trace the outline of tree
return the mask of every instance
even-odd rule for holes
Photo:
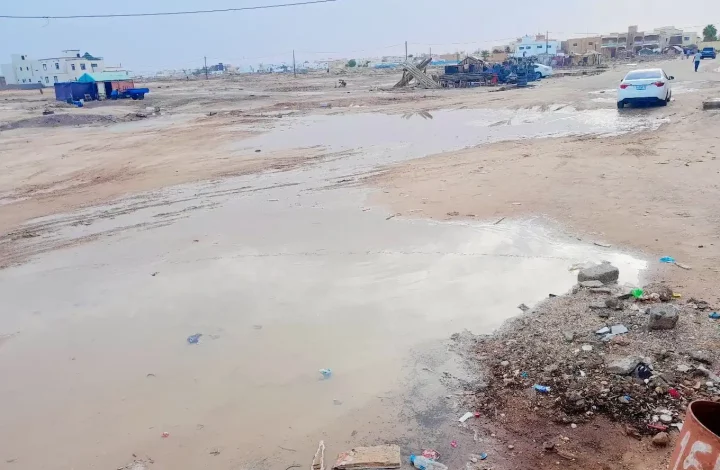
[[[486,50],[483,50],[481,53],[481,57],[485,60],[487,60],[490,55],[490,51]]]
[[[717,28],[712,24],[708,24],[703,30],[703,40],[706,41],[716,41],[717,39]]]
[[[354,59],[352,59],[347,62],[346,67],[352,68],[356,66],[357,64],[356,60]]]
[[[511,49],[510,46],[505,46],[505,53],[509,53],[507,54],[511,53]]]

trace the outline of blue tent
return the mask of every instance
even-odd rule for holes
[[[93,99],[97,99],[97,88],[94,83],[68,82],[64,82],[60,83],[55,83],[54,85],[56,100],[61,101],[76,100],[84,98],[86,94],[90,95]]]

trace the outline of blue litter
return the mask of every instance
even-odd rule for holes
[[[488,455],[488,454],[484,452],[480,454],[480,459],[483,460],[487,459]]]
[[[674,258],[669,256],[665,256],[665,257],[660,258],[660,262],[667,263],[675,263],[675,259]]]
[[[528,378],[529,376],[530,375],[526,372],[521,372],[521,374],[520,374],[522,378]]]
[[[190,344],[196,344],[198,343],[200,338],[203,335],[198,333],[199,334],[194,334],[190,336],[187,338],[187,342]]]
[[[548,393],[551,391],[551,387],[537,384],[535,384],[533,388],[537,391],[543,393]]]
[[[713,312],[709,314],[709,318],[714,319],[720,319],[720,313],[717,312]]]
[[[326,369],[320,369],[319,371],[325,379],[330,378],[332,374],[332,370],[328,368]]]

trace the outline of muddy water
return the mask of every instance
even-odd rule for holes
[[[329,461],[341,450],[359,445],[398,441],[405,452],[425,446],[447,449],[456,432],[457,398],[446,399],[445,385],[458,385],[464,376],[444,343],[452,333],[468,329],[476,333],[489,332],[518,311],[519,303],[531,305],[553,293],[564,293],[575,281],[572,264],[607,259],[620,267],[623,282],[636,282],[645,263],[632,256],[577,241],[534,220],[451,224],[391,217],[383,209],[365,206],[366,192],[354,188],[323,189],[338,162],[331,161],[309,169],[239,178],[220,182],[173,188],[82,213],[96,219],[91,225],[63,224],[54,236],[72,239],[121,231],[86,244],[44,254],[26,265],[0,271],[0,294],[3,304],[0,349],[0,402],[4,406],[0,426],[0,463],[9,468],[116,468],[132,460],[132,454],[152,456],[155,469],[200,468],[285,468],[293,464],[308,465],[320,439],[327,441]],[[200,344],[187,344],[187,336],[201,332]],[[332,368],[332,378],[322,381],[320,368]],[[77,221],[79,214],[48,219]],[[141,205],[141,199],[162,203]]]

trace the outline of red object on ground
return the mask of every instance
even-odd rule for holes
[[[674,388],[670,388],[668,391],[668,392],[672,398],[677,399],[679,399],[681,396],[679,392],[675,389]]]
[[[474,414],[475,418],[479,418],[480,416],[480,412],[476,412],[478,411],[474,412]]]
[[[424,450],[423,450],[421,455],[426,458],[437,461],[440,457],[440,453],[435,450],[431,449],[426,449]]]
[[[651,423],[653,424],[648,424],[648,428],[660,431],[666,431],[668,428],[668,426],[661,424],[655,423]]]
[[[170,433],[166,432],[163,432],[161,435],[162,438],[166,438],[170,436]]]
[[[458,446],[457,442],[454,439],[450,444],[452,448],[457,448]]]

